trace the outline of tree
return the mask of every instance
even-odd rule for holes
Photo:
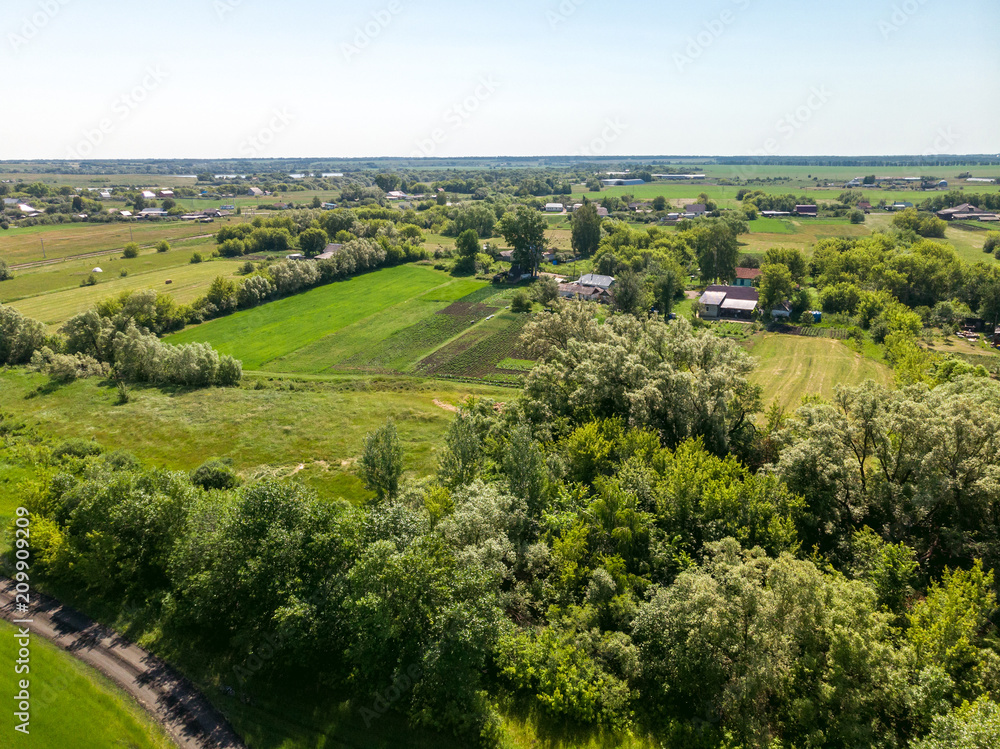
[[[791,298],[794,287],[792,276],[787,266],[780,264],[769,264],[763,266],[759,284],[761,314],[769,318],[772,310],[786,300]]]
[[[176,207],[176,201],[170,198],[162,200],[162,209],[168,211]]]
[[[1000,232],[988,232],[985,239],[983,249],[983,253],[991,253],[1000,252]]]
[[[0,258],[0,281],[10,280],[14,278],[14,273],[10,270],[6,260]]]
[[[530,297],[522,288],[513,295],[511,302],[511,311],[515,313],[527,313],[532,311],[532,303]]]
[[[306,256],[311,258],[322,253],[329,242],[329,238],[327,234],[324,230],[317,227],[312,227],[299,234],[299,247]]]
[[[736,264],[739,254],[739,244],[736,236],[730,227],[722,221],[711,221],[698,225],[690,231],[693,246],[699,262],[702,281],[713,281],[720,279],[729,282],[735,275]]]
[[[233,238],[224,240],[219,246],[219,252],[221,256],[229,258],[240,257],[246,253],[247,248],[245,244],[242,240]]]
[[[456,243],[456,249],[460,257],[467,260],[471,258],[473,261],[480,251],[480,245],[479,236],[476,231],[472,229],[468,229],[458,236]]]
[[[496,215],[490,206],[482,203],[472,203],[461,206],[456,211],[450,228],[452,235],[456,236],[470,229],[475,230],[480,239],[492,238],[497,219]]]
[[[169,252],[171,248],[169,242],[162,240],[156,244],[156,249],[158,253],[164,253]]]
[[[390,192],[399,190],[402,183],[402,180],[400,176],[396,174],[379,174],[374,179],[374,183],[384,192]]]
[[[805,277],[807,269],[807,264],[805,259],[800,250],[793,248],[782,248],[772,248],[766,251],[763,260],[762,265],[776,264],[781,264],[787,267],[791,274],[792,279],[797,283],[801,283]]]
[[[130,242],[125,245],[123,253],[123,257],[127,259],[133,259],[138,257],[140,249],[138,243]]]
[[[652,206],[654,210],[659,212],[666,210],[668,204],[666,198],[663,196],[657,196],[652,202]]]
[[[535,281],[533,289],[535,300],[543,305],[549,304],[557,299],[559,294],[559,285],[555,278],[548,276],[543,276]]]
[[[642,276],[631,270],[625,270],[617,275],[613,289],[613,308],[619,312],[632,315],[639,315],[645,310],[646,304],[645,293]]]
[[[360,474],[367,488],[374,492],[379,501],[397,496],[399,483],[403,470],[403,451],[393,419],[389,418],[384,425],[365,437],[362,455],[358,463]]]
[[[547,244],[545,233],[546,224],[541,214],[536,210],[524,205],[518,205],[514,210],[506,212],[497,225],[498,230],[513,251],[514,262],[523,269],[530,271],[533,276],[537,273],[542,254]]]
[[[597,251],[601,238],[601,226],[602,220],[597,211],[596,206],[592,203],[588,202],[574,212],[572,220],[572,231],[571,242],[574,252],[584,257],[589,257]]]
[[[860,209],[855,209],[850,212],[849,216],[851,224],[860,224],[865,223],[865,215]]]

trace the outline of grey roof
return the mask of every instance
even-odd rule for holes
[[[725,294],[727,298],[735,299],[759,301],[759,292],[755,287],[721,286],[715,285],[707,287],[706,292],[719,292]]]
[[[725,300],[727,295],[723,292],[718,292],[706,291],[699,300],[700,303],[707,306],[720,306]]]
[[[756,308],[758,303],[754,300],[731,299],[727,297],[721,304],[721,308],[727,310],[735,310],[753,312]]]
[[[591,274],[586,274],[579,279],[578,283],[585,286],[595,286],[605,288],[609,288],[614,282],[614,278],[610,276]]]

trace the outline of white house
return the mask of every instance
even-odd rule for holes
[[[146,190],[142,192],[142,197],[147,200],[152,200],[156,199],[156,195],[153,191]]]

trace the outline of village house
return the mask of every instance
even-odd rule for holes
[[[709,286],[698,301],[702,306],[702,318],[707,319],[720,319],[724,318],[750,320],[753,316],[759,303],[759,294],[756,288],[737,286]]]
[[[738,267],[736,270],[736,277],[733,286],[742,287],[750,287],[754,286],[757,279],[762,275],[762,271],[758,268],[746,268]]]
[[[818,217],[818,205],[797,205],[795,208],[796,215],[801,216],[805,216]]]
[[[565,206],[560,203],[547,203],[544,210],[548,213],[563,213],[565,210]]]

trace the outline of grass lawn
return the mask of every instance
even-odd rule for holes
[[[189,249],[151,256],[141,256],[132,260],[117,259],[109,263],[107,258],[91,259],[90,269],[98,265],[104,271],[97,286],[75,287],[14,302],[9,305],[24,314],[50,325],[60,325],[75,315],[86,311],[102,300],[126,290],[152,289],[170,294],[180,303],[189,303],[203,295],[216,276],[234,277],[243,261],[220,259],[193,265],[189,262],[193,249]],[[119,277],[119,270],[124,267],[131,271],[127,277]],[[167,279],[173,282],[167,286]],[[148,270],[142,272],[144,265]]]
[[[273,302],[190,328],[166,339],[171,344],[207,342],[223,353],[232,355],[241,360],[247,370],[259,369],[267,363],[296,351],[330,334],[390,307],[413,299],[440,286],[463,283],[430,268],[411,264],[381,270],[313,289],[307,292]]]
[[[92,379],[37,393],[49,380],[20,368],[0,373],[4,410],[37,426],[39,433],[57,438],[93,438],[108,449],[128,449],[147,463],[189,471],[211,457],[231,457],[237,469],[247,474],[257,470],[276,476],[296,476],[328,495],[357,500],[368,496],[351,467],[361,451],[363,438],[391,416],[395,420],[404,448],[404,466],[410,476],[425,476],[437,469],[437,450],[454,415],[433,402],[459,405],[470,395],[507,400],[516,396],[510,389],[408,378],[270,380],[262,376],[247,378],[243,388],[164,391],[156,388],[133,388],[131,403],[116,406],[114,388]],[[14,468],[7,469],[0,462],[0,489],[24,479]],[[14,512],[15,499],[0,505],[0,514]]]
[[[0,620],[0,661],[4,666],[0,671],[0,693],[11,700],[0,719],[0,733],[3,737],[3,746],[12,749],[28,748],[33,749],[107,749],[111,747],[128,747],[132,749],[169,749],[175,746],[157,725],[151,721],[141,708],[100,674],[53,645],[37,637],[31,640],[31,673],[26,676],[15,674],[13,666],[18,646],[14,638],[15,626]],[[13,698],[18,692],[16,680],[30,678],[32,701],[30,736],[14,731]]]
[[[817,394],[824,398],[832,398],[836,385],[855,386],[869,379],[891,385],[893,375],[888,367],[856,353],[838,340],[787,335],[767,334],[751,342],[750,352],[760,362],[750,379],[763,387],[763,403],[766,409],[774,400],[791,411],[800,406],[803,396]]]
[[[795,233],[795,229],[790,220],[786,220],[774,218],[759,218],[748,223],[751,234],[791,234]]]

